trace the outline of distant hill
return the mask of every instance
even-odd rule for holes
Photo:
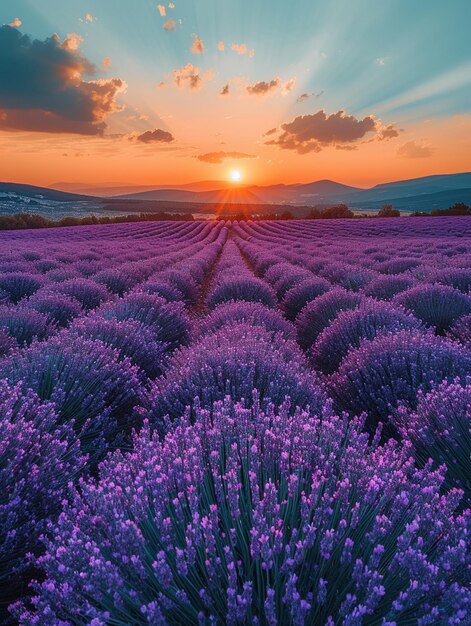
[[[136,211],[171,210],[187,212],[218,211],[220,207],[231,205],[248,206],[255,210],[255,205],[269,205],[276,208],[287,207],[295,213],[302,207],[328,206],[342,202],[359,211],[363,209],[370,211],[389,203],[404,212],[429,211],[436,209],[445,209],[456,202],[464,202],[471,205],[471,172],[464,173],[428,176],[414,179],[389,182],[366,189],[345,185],[332,180],[324,180],[289,185],[281,184],[264,186],[236,184],[225,181],[200,181],[176,186],[160,185],[149,188],[134,186],[142,191],[117,195],[110,193],[116,190],[115,183],[105,183],[103,187],[92,188],[83,183],[56,183],[66,188],[82,189],[82,193],[8,182],[0,183],[0,213],[7,214],[25,211],[40,213],[49,217],[115,211]],[[101,195],[106,187],[108,195]]]
[[[118,198],[160,201],[219,203],[223,200],[229,189],[233,189],[231,194],[234,203],[249,204],[264,203],[294,205],[311,205],[335,203],[343,203],[360,208],[374,208],[386,203],[399,202],[398,208],[411,211],[421,210],[427,200],[425,196],[437,195],[429,199],[440,206],[431,206],[429,210],[433,208],[447,208],[459,194],[459,189],[471,189],[471,173],[462,173],[458,174],[429,176],[413,179],[380,184],[368,189],[363,189],[328,180],[321,180],[303,184],[259,186],[247,186],[241,185],[236,187],[232,184],[215,181],[205,182],[199,188],[195,183],[177,188],[167,186],[166,188],[158,187],[148,191],[123,195]],[[209,186],[217,184],[221,187],[209,190]]]
[[[0,182],[0,200],[8,196],[19,196],[39,200],[48,200],[62,202],[83,201],[92,199],[91,197],[83,194],[71,193],[55,190],[50,188],[7,182]]]

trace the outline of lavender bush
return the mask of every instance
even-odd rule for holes
[[[23,298],[31,295],[34,293],[43,285],[44,281],[41,276],[29,273],[12,272],[7,274],[0,274],[0,290],[8,295],[11,302],[16,303]]]
[[[427,394],[419,390],[416,410],[412,412],[405,407],[400,407],[395,416],[395,422],[401,435],[413,443],[418,457],[423,465],[432,457],[438,465],[446,464],[446,483],[448,487],[458,487],[464,490],[467,506],[471,505],[471,378],[468,378],[462,386],[459,379],[450,383],[444,382]]]
[[[182,303],[169,302],[158,296],[140,292],[135,292],[122,299],[103,307],[100,311],[100,315],[107,319],[115,319],[119,321],[134,320],[149,328],[153,333],[157,341],[167,344],[168,351],[172,351],[181,345],[187,343],[189,337],[190,323],[188,316]]]
[[[421,285],[410,289],[400,294],[394,298],[394,302],[403,306],[428,325],[434,327],[438,333],[442,334],[460,317],[471,313],[471,297],[451,287],[436,285]]]
[[[390,334],[406,329],[413,330],[422,328],[422,324],[418,319],[402,310],[383,302],[365,301],[359,305],[357,309],[340,312],[328,327],[319,335],[312,348],[310,354],[314,366],[325,374],[331,374],[336,371],[350,350],[357,348],[364,339],[373,340],[377,335]]]
[[[146,427],[135,441],[135,451],[127,455],[116,454],[101,466],[100,481],[84,482],[45,540],[45,554],[36,562],[44,571],[46,580],[35,584],[31,611],[18,605],[15,612],[23,626],[42,624],[238,624],[396,624],[468,623],[471,616],[469,510],[460,515],[454,514],[461,495],[458,491],[442,494],[443,475],[429,466],[416,470],[408,449],[393,441],[381,448],[376,438],[370,445],[359,420],[350,421],[333,416],[327,406],[322,415],[298,412],[292,417],[286,409],[261,411],[257,403],[250,409],[227,400],[215,404],[212,411],[198,410],[194,427],[184,422],[162,442]]]
[[[282,334],[285,339],[295,339],[295,331],[294,326],[285,320],[279,312],[260,303],[243,301],[231,301],[217,306],[209,315],[202,319],[196,330],[199,335],[210,334],[226,327],[226,332],[231,333],[233,324],[245,323],[252,326],[261,326],[269,332]]]
[[[254,277],[247,277],[225,279],[212,290],[208,297],[207,303],[210,310],[214,309],[219,304],[231,301],[237,301],[258,302],[270,307],[274,307],[276,303],[276,297],[272,289],[262,281]]]
[[[24,302],[24,306],[31,309],[48,316],[51,321],[62,327],[67,326],[72,319],[80,315],[83,310],[81,305],[77,299],[60,293],[51,292],[47,290],[40,290]]]
[[[287,291],[283,299],[282,306],[286,316],[289,320],[294,321],[299,313],[307,304],[328,291],[332,288],[330,284],[327,280],[319,278],[310,278],[310,279],[296,285]]]
[[[299,314],[296,320],[296,324],[299,344],[306,350],[310,348],[322,332],[335,318],[342,311],[353,309],[357,307],[361,301],[361,296],[351,293],[343,289],[337,288],[320,296],[305,306]]]
[[[156,384],[151,395],[152,406],[149,413],[153,423],[163,429],[165,416],[169,416],[172,421],[184,413],[186,407],[191,407],[193,416],[195,403],[205,407],[211,406],[213,402],[229,395],[235,400],[250,398],[254,389],[258,390],[262,403],[269,399],[279,407],[289,395],[293,408],[310,406],[314,410],[321,410],[326,397],[314,374],[309,372],[294,342],[285,340],[281,335],[275,336],[261,327],[253,327],[247,324],[240,323],[233,326],[230,333],[224,328],[202,338],[195,344],[178,352],[163,377]]]
[[[84,278],[73,278],[59,283],[49,288],[55,292],[61,293],[74,298],[79,302],[84,309],[89,310],[96,308],[103,302],[110,299],[110,292],[102,285],[100,285],[91,280]]]
[[[120,360],[128,357],[134,365],[138,366],[148,378],[155,378],[161,374],[167,361],[167,345],[156,340],[152,331],[147,327],[135,320],[118,321],[114,319],[108,320],[98,316],[93,316],[77,320],[70,328],[71,333],[88,339],[99,340],[118,351]]]
[[[38,552],[40,534],[45,531],[47,520],[57,515],[67,494],[69,481],[79,474],[84,464],[72,427],[65,424],[59,425],[53,404],[44,404],[32,393],[19,384],[11,388],[5,380],[0,380],[0,609],[0,620],[7,618],[7,605],[27,590],[27,553]]]
[[[352,350],[344,360],[339,369],[330,379],[330,389],[339,406],[356,414],[366,411],[369,415],[368,427],[374,430],[378,420],[386,420],[399,403],[405,403],[415,409],[418,391],[427,391],[444,380],[452,381],[457,377],[464,381],[471,373],[471,354],[459,346],[441,338],[415,331],[402,331],[395,334],[376,337],[373,341],[364,341],[357,350]]]
[[[143,399],[143,390],[139,381],[139,372],[128,359],[119,360],[119,353],[102,342],[85,339],[68,334],[56,336],[43,343],[33,343],[30,348],[0,364],[0,379],[5,378],[13,385],[22,382],[36,393],[42,401],[49,401],[55,404],[60,424],[71,424],[80,438],[83,451],[95,459],[104,453],[111,446],[121,445],[130,431],[134,407],[139,405]]]
[[[42,340],[54,332],[55,326],[47,316],[37,311],[21,307],[0,306],[0,327],[12,337],[21,345],[29,345],[35,339]]]

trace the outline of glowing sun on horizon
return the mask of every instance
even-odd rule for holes
[[[242,175],[240,171],[235,169],[230,172],[230,180],[233,182],[238,182],[242,179]]]

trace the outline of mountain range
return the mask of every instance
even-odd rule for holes
[[[168,211],[168,203],[176,203],[175,210],[184,212],[191,205],[191,212],[201,205],[277,205],[279,210],[282,206],[322,206],[343,203],[355,209],[374,210],[386,203],[406,212],[443,209],[457,202],[464,202],[471,205],[471,172],[453,174],[436,175],[379,184],[367,189],[346,185],[330,180],[322,180],[306,183],[285,185],[279,184],[266,186],[237,184],[224,181],[201,181],[179,185],[136,186],[119,183],[108,183],[98,186],[82,183],[56,183],[47,188],[15,183],[0,183],[0,212],[12,212],[16,202],[21,210],[40,210],[44,205],[58,203],[78,203],[82,209],[106,206],[106,210],[122,210],[128,203],[131,210],[156,210],[155,204],[162,203]]]

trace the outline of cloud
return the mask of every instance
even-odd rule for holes
[[[74,51],[78,50],[81,44],[84,40],[82,36],[74,32],[72,33],[68,33],[66,37],[62,43],[62,47],[70,51]]]
[[[163,5],[158,4],[157,6],[157,10],[158,10],[161,17],[165,17],[166,15],[166,7]]]
[[[163,25],[163,29],[166,31],[175,31],[176,29],[176,21],[171,18],[169,18]]]
[[[376,136],[377,141],[382,141],[391,139],[399,136],[399,131],[393,124],[385,125],[378,121],[377,124],[377,138]]]
[[[91,23],[93,22],[95,18],[94,17],[92,14],[88,13],[86,13],[85,17],[85,21]]]
[[[136,139],[138,142],[145,143],[170,143],[175,140],[174,136],[170,132],[159,129],[155,129],[153,130],[149,130],[137,136]]]
[[[163,89],[167,87],[167,83],[164,81],[160,81],[157,86],[159,90],[160,89]]]
[[[191,52],[194,54],[202,54],[204,51],[205,47],[203,42],[194,32],[193,34],[193,42],[191,48]]]
[[[253,58],[255,54],[255,50],[253,49],[252,48],[249,52],[249,57],[252,58]]]
[[[293,78],[289,80],[283,85],[282,84],[281,93],[282,95],[286,95],[293,89],[295,82],[295,80],[297,79]]]
[[[287,95],[292,89],[295,83],[295,78],[290,79],[285,83],[282,82],[280,77],[276,77],[270,81],[260,81],[250,85],[246,85],[246,91],[251,95],[265,95],[273,92],[281,88],[282,95]]]
[[[102,61],[102,66],[104,69],[108,69],[112,65],[112,61],[111,57],[107,56],[108,57],[104,57]]]
[[[432,156],[434,151],[433,147],[429,144],[423,141],[419,142],[415,140],[412,140],[407,142],[401,146],[397,149],[396,154],[399,157],[415,159],[416,158],[427,158]]]
[[[264,95],[275,90],[279,88],[281,81],[279,77],[277,77],[270,81],[259,81],[251,85],[250,84],[246,86],[246,91],[251,95]]]
[[[201,161],[213,164],[219,164],[228,159],[247,159],[256,158],[256,155],[252,155],[240,152],[230,152],[221,151],[217,152],[212,152],[198,155],[194,157]]]
[[[225,46],[224,41],[220,40],[217,44],[217,47],[219,51],[223,51],[225,50]]]
[[[9,22],[9,26],[13,28],[17,28],[21,26],[22,24],[22,22],[20,18],[17,17],[13,19],[13,20],[10,24]]]
[[[199,67],[194,66],[191,62],[172,72],[173,80],[176,86],[180,88],[188,87],[190,90],[197,91],[202,87],[204,82],[213,78],[213,73],[210,69],[201,74]]]
[[[379,57],[375,59],[375,65],[380,66],[384,66],[386,62],[386,59],[383,57]]]
[[[324,91],[322,91],[318,93],[314,92],[305,92],[300,95],[297,99],[296,102],[300,103],[307,100],[311,98],[317,99],[323,95]]]
[[[168,8],[170,9],[174,9],[175,8],[175,4],[171,2],[168,4]]]
[[[231,49],[235,52],[240,55],[244,55],[247,51],[247,45],[243,43],[240,44],[234,43],[231,44]]]
[[[229,95],[230,91],[230,88],[229,83],[228,83],[224,85],[220,92],[220,95],[225,96],[225,95]]]
[[[9,27],[0,27],[0,128],[12,130],[24,130],[60,133],[75,133],[87,135],[102,135],[106,127],[105,119],[108,114],[121,110],[116,101],[116,96],[126,88],[126,84],[119,78],[104,80],[84,80],[83,75],[93,76],[96,72],[96,67],[82,55],[76,46],[79,41],[72,33],[62,43],[57,35],[44,40],[34,40]]]
[[[282,124],[277,138],[264,142],[268,145],[276,145],[282,149],[293,150],[301,154],[312,152],[320,152],[324,147],[352,144],[362,139],[369,133],[377,132],[378,121],[372,116],[367,116],[362,119],[358,119],[351,115],[347,115],[341,110],[329,115],[321,110],[316,113],[297,117],[290,122]]]

